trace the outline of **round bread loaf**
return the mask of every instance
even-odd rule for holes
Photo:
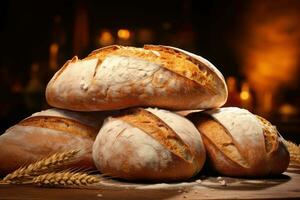
[[[187,116],[188,118],[192,120],[200,132],[207,151],[208,159],[211,166],[218,172],[223,175],[242,177],[256,177],[281,174],[283,172],[287,169],[289,162],[289,153],[284,145],[282,137],[277,132],[276,127],[271,125],[268,121],[243,109],[232,107],[228,107],[197,113],[193,113]]]
[[[1,162],[0,169],[0,174],[6,174],[13,171],[21,166],[28,164],[57,152],[73,150],[80,150],[79,154],[72,166],[83,168],[95,168],[92,159],[92,145],[97,134],[104,119],[108,115],[97,113],[79,113],[57,109],[49,109],[44,111],[36,113],[8,129],[4,134],[0,136],[0,158]]]
[[[205,160],[205,151],[200,134],[193,124],[185,118],[165,110],[136,108],[129,110],[123,114],[106,119],[97,137],[93,146],[93,158],[97,168],[104,174],[129,180],[158,181],[172,181],[183,180],[191,177],[198,173],[202,168]]]
[[[201,57],[174,47],[163,46],[145,45],[144,48],[126,47],[114,45],[96,50],[83,60],[80,60],[76,57],[68,61],[53,77],[48,84],[46,90],[46,97],[47,101],[51,106],[70,110],[85,111],[116,110],[124,108],[140,106],[149,106],[165,108],[176,110],[189,109],[197,109],[214,108],[222,106],[226,102],[227,96],[227,88],[222,74],[208,61]]]

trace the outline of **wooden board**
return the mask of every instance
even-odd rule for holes
[[[106,182],[104,185],[100,185],[96,187],[83,189],[57,188],[43,188],[31,186],[17,185],[0,185],[0,199],[4,200],[23,199],[21,200],[34,199],[46,199],[50,200],[55,199],[70,199],[74,200],[81,199],[87,199],[91,200],[96,199],[113,199],[155,199],[159,200],[164,199],[185,199],[189,200],[194,199],[300,199],[300,169],[295,169],[289,168],[282,176],[270,179],[239,179],[224,177],[200,177],[189,182],[166,184],[134,184],[115,181]]]

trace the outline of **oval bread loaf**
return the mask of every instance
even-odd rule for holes
[[[271,125],[268,121],[247,111],[248,110],[232,107],[228,107],[188,115],[188,118],[192,120],[201,134],[206,148],[209,162],[211,166],[222,175],[244,177],[256,177],[281,174],[283,172],[287,169],[289,162],[289,153],[275,127]]]
[[[147,108],[149,109],[136,108],[138,109],[131,109],[121,115],[110,117],[106,120],[97,137],[93,146],[93,159],[98,169],[104,174],[129,180],[164,181],[170,181],[183,180],[191,177],[200,171],[205,161],[205,151],[200,134],[193,124],[185,118],[165,110]]]
[[[84,168],[94,168],[91,151],[92,151],[92,145],[97,134],[104,119],[107,115],[98,113],[79,113],[57,109],[50,109],[36,113],[8,129],[4,134],[0,136],[0,158],[1,162],[0,169],[0,174],[7,174],[24,165],[29,164],[57,152],[73,150],[80,150],[78,157],[74,163],[74,166]]]
[[[126,47],[114,45],[96,50],[83,60],[80,60],[76,57],[66,63],[53,77],[48,84],[46,90],[46,97],[47,101],[51,106],[70,110],[85,111],[115,110],[124,108],[140,106],[149,106],[165,108],[177,110],[188,109],[196,109],[215,108],[221,106],[226,102],[227,96],[227,88],[222,74],[208,61],[201,57],[174,47],[163,46],[145,45],[144,48]]]

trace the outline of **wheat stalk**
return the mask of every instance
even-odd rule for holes
[[[290,154],[290,164],[297,165],[295,166],[300,166],[300,145],[298,146],[294,143],[290,141],[286,141],[286,139],[284,142],[287,147]]]
[[[100,182],[100,178],[96,176],[91,175],[87,173],[81,172],[76,172],[67,171],[63,172],[59,172],[55,173],[54,172],[41,175],[37,176],[32,179],[32,183],[39,186],[58,187],[63,187],[70,186],[74,187],[79,186],[88,186]]]
[[[72,150],[64,152],[58,153],[57,153],[24,167],[22,167],[9,174],[5,177],[4,177],[3,181],[7,183],[22,183],[28,180],[32,179],[32,177],[51,172],[55,171],[61,167],[66,165],[72,162],[79,151],[80,150]]]

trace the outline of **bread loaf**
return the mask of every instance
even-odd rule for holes
[[[285,171],[289,163],[289,154],[283,142],[281,137],[278,133],[275,126],[272,126],[268,121],[245,110],[240,108],[228,107],[188,115],[188,118],[192,120],[201,134],[207,151],[208,159],[212,167],[218,172],[223,175],[232,176],[256,177],[272,175],[277,175]]]
[[[123,114],[106,119],[97,137],[93,146],[93,158],[97,167],[102,173],[107,174],[113,177],[117,177],[129,180],[164,181],[170,181],[183,180],[191,177],[200,171],[205,161],[205,152],[199,132],[192,123],[185,118],[165,110],[155,109],[148,108],[148,109],[137,108],[129,110]]]
[[[46,92],[46,97],[47,101],[51,106],[61,108],[80,111],[89,111],[114,110],[131,107],[142,106],[152,106],[177,110],[186,109],[194,109],[215,108],[223,105],[227,98],[227,88],[222,74],[208,61],[201,57],[174,47],[147,45],[143,48],[127,47],[114,45],[96,50],[83,60],[80,60],[76,57],[66,63],[54,76],[47,85]]]
[[[0,158],[1,162],[0,169],[0,174],[6,174],[13,171],[21,166],[31,163],[44,157],[57,152],[72,150],[80,150],[78,159],[74,164],[75,167],[82,168],[94,168],[91,152],[92,150],[92,145],[106,114],[94,113],[77,113],[70,111],[66,111],[58,109],[48,109],[48,110],[36,113],[8,129],[4,134],[0,136]]]

